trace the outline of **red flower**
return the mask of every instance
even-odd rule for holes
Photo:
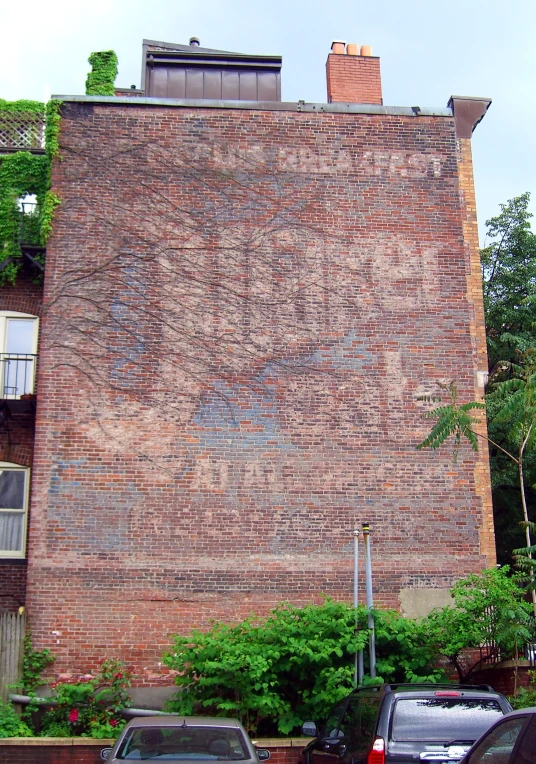
[[[114,675],[114,679],[121,679],[123,678],[123,674],[120,672],[119,672]]]
[[[77,721],[79,717],[79,713],[78,709],[74,708],[70,711],[68,719],[69,723],[73,723]]]
[[[109,722],[112,727],[116,727],[117,725],[117,720],[113,719],[111,719],[110,722]]]

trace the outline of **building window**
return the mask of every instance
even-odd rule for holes
[[[0,399],[20,399],[21,396],[34,393],[35,374],[38,334],[38,318],[29,314],[4,311],[0,311]]]
[[[26,535],[29,489],[29,469],[15,464],[0,462],[0,558],[21,558],[25,556],[26,546]]]

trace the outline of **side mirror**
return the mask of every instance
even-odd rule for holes
[[[106,761],[108,760],[111,754],[113,749],[110,747],[101,750],[100,755],[101,760]]]
[[[302,734],[307,737],[317,737],[318,735],[317,727],[315,722],[307,721],[302,726]]]
[[[256,749],[257,756],[260,761],[267,761],[271,756],[271,754],[269,750],[265,749]]]

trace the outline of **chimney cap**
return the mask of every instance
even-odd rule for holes
[[[333,49],[333,47],[335,44],[339,44],[346,45],[346,41],[344,40],[333,40],[331,44],[331,48]]]
[[[191,46],[198,47],[200,46],[200,42],[199,38],[195,37],[191,37],[189,41],[189,45]]]

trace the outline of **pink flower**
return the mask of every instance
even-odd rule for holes
[[[117,720],[113,719],[111,719],[110,722],[109,722],[112,727],[116,727],[117,725]]]
[[[73,723],[77,721],[79,717],[79,713],[78,709],[74,708],[70,711],[68,719],[69,723]]]

